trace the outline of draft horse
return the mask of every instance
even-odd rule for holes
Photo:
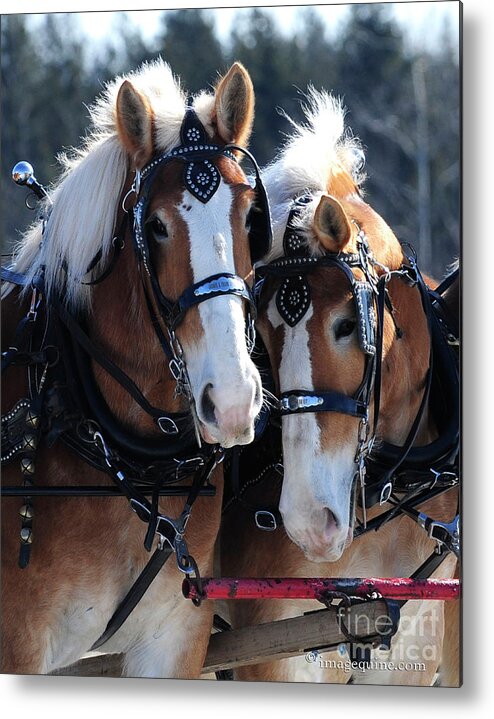
[[[356,139],[345,130],[343,106],[329,94],[309,91],[305,125],[296,125],[277,159],[263,172],[273,217],[273,248],[259,268],[259,329],[269,357],[278,405],[266,443],[261,439],[245,451],[239,449],[237,495],[227,504],[222,525],[222,575],[242,577],[409,577],[427,560],[437,544],[430,536],[430,517],[449,523],[457,509],[458,400],[458,378],[450,344],[432,309],[429,294],[410,247],[402,247],[382,217],[363,198],[361,189],[363,153]],[[407,671],[366,664],[350,668],[341,661],[331,666],[296,658],[241,668],[236,672],[239,679],[431,685],[441,661],[444,627],[442,602],[412,601],[402,606],[400,628],[387,652],[372,653],[372,658],[408,664]],[[228,602],[233,627],[246,626],[295,616],[314,608],[305,601]],[[438,568],[434,558],[428,566],[428,576],[452,577],[457,557],[446,553]],[[453,677],[459,639],[450,633],[448,677]],[[276,421],[281,422],[282,457],[276,438]],[[343,659],[336,652],[322,655],[322,659]],[[418,506],[428,533],[417,523]],[[457,538],[452,530],[447,541],[453,546]],[[256,531],[255,524],[270,531]]]
[[[128,676],[195,677],[200,673],[211,629],[212,615],[207,605],[197,609],[183,600],[180,589],[183,573],[211,572],[214,545],[219,526],[223,484],[222,449],[251,441],[262,400],[261,378],[250,357],[253,318],[252,295],[253,262],[266,252],[270,223],[255,161],[245,148],[254,120],[254,92],[248,72],[236,62],[214,89],[187,99],[166,63],[157,61],[111,83],[91,109],[92,129],[83,146],[65,159],[62,177],[42,206],[42,217],[24,234],[12,265],[4,270],[2,369],[6,368],[2,397],[3,481],[2,522],[2,672],[42,675],[74,662],[91,648],[125,653],[124,672]],[[23,167],[17,169],[15,180],[27,184],[43,197],[47,192]],[[249,183],[237,160],[246,155],[258,182]]]

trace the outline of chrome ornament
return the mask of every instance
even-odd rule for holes
[[[31,164],[26,161],[19,161],[14,167],[12,171],[12,178],[14,182],[18,185],[22,186],[31,184],[35,181],[34,174],[34,170]]]

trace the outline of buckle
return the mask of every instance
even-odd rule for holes
[[[271,511],[267,510],[259,510],[255,512],[255,521],[257,528],[258,528],[264,531],[274,531],[278,528],[277,522],[275,516]]]
[[[176,555],[177,569],[187,575],[194,573],[194,566],[190,563],[187,545],[183,537],[188,520],[190,515],[190,511],[183,513],[178,519],[174,520],[164,515],[159,515],[156,533],[158,536],[158,548],[163,549],[166,541]],[[173,539],[167,535],[166,530],[169,526],[174,533]]]
[[[298,394],[300,395],[292,394],[284,397],[280,400],[280,410],[283,412],[296,412],[300,410],[306,409],[319,406],[323,404],[324,400],[322,397]]]
[[[174,379],[177,382],[181,381],[182,377],[183,369],[183,362],[177,358],[172,358],[169,363],[169,368]]]
[[[389,499],[391,495],[393,489],[393,485],[391,481],[388,481],[383,487],[381,491],[380,499],[379,500],[379,504],[382,505],[386,503]]]
[[[436,485],[436,484],[446,482],[446,486],[455,486],[458,482],[458,473],[455,471],[445,470],[441,471],[437,471],[430,467],[429,470],[433,475],[434,479],[429,488],[429,489],[433,489]]]
[[[156,420],[159,427],[162,432],[167,435],[175,435],[179,433],[179,430],[176,424],[170,417],[162,416]]]
[[[459,518],[458,515],[449,523],[437,521],[432,521],[429,526],[428,533],[430,538],[435,540],[440,546],[443,545],[458,557],[460,553],[460,539]]]
[[[174,460],[177,464],[175,471],[175,481],[178,481],[182,478],[180,474],[184,469],[186,473],[182,476],[186,476],[191,473],[197,471],[200,467],[204,466],[204,461],[203,457],[197,456],[188,459],[182,460]]]
[[[197,286],[194,291],[194,296],[199,297],[205,295],[215,293],[230,294],[244,291],[244,283],[242,279],[238,277],[231,277],[221,276],[211,280],[205,280]]]

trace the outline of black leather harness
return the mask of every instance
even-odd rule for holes
[[[361,385],[353,396],[334,391],[293,389],[280,394],[278,408],[270,416],[271,434],[266,444],[260,436],[256,446],[236,449],[243,456],[242,467],[254,467],[254,471],[234,467],[232,481],[242,505],[253,512],[258,527],[272,532],[282,521],[277,506],[261,507],[245,498],[264,479],[279,484],[283,475],[281,452],[280,418],[289,414],[331,411],[354,416],[360,419],[356,457],[356,478],[360,484],[360,498],[364,519],[355,530],[355,536],[377,529],[392,518],[404,513],[419,522],[439,543],[459,553],[458,517],[451,524],[438,523],[416,511],[416,506],[459,484],[459,411],[458,326],[444,302],[443,293],[459,275],[457,270],[435,292],[428,288],[419,270],[413,248],[403,245],[404,261],[400,268],[394,271],[384,267],[374,259],[364,233],[359,228],[356,253],[326,253],[318,257],[310,255],[296,221],[301,210],[312,198],[308,194],[293,201],[284,237],[284,256],[257,268],[256,294],[262,296],[264,282],[267,275],[282,280],[276,295],[276,305],[284,321],[292,327],[303,318],[310,304],[310,288],[306,275],[322,267],[338,268],[347,277],[355,302],[360,347],[365,356],[365,366]],[[431,344],[429,362],[421,404],[403,446],[397,446],[384,442],[374,445],[379,415],[382,374],[382,348],[385,311],[390,313],[398,339],[402,333],[395,320],[387,287],[390,277],[397,277],[418,289],[428,326]],[[413,447],[426,406],[430,408],[438,429],[438,438],[425,447]],[[366,508],[391,501],[394,507],[368,523],[365,512]],[[366,281],[356,280],[351,268],[359,268]],[[373,427],[369,427],[369,413],[373,393]],[[273,450],[273,435],[279,447]]]
[[[30,310],[18,325],[12,344],[2,356],[2,373],[13,365],[26,365],[28,373],[29,396],[19,401],[2,420],[2,464],[19,460],[24,484],[20,487],[2,487],[2,496],[23,496],[19,565],[24,568],[28,565],[33,534],[32,526],[36,496],[90,496],[125,495],[130,507],[147,526],[144,545],[150,553],[157,535],[158,546],[147,565],[110,621],[94,648],[102,645],[115,633],[136,605],[166,560],[175,552],[179,571],[198,577],[198,569],[185,544],[184,533],[194,501],[201,494],[212,496],[215,491],[209,480],[216,466],[223,460],[224,452],[220,446],[201,446],[193,417],[193,400],[182,350],[174,332],[189,309],[214,297],[232,295],[241,297],[248,302],[247,325],[248,338],[253,346],[255,310],[252,292],[242,278],[230,273],[216,274],[192,285],[174,302],[162,292],[152,260],[145,227],[151,189],[158,167],[175,159],[184,163],[183,179],[186,189],[203,203],[208,202],[219,187],[222,175],[213,160],[221,155],[236,163],[234,152],[242,152],[252,163],[255,174],[254,190],[256,202],[251,214],[249,238],[253,261],[268,251],[271,240],[271,225],[267,200],[256,161],[245,149],[234,145],[225,147],[211,143],[195,112],[188,108],[181,129],[181,144],[170,152],[157,156],[139,172],[122,205],[134,193],[132,236],[150,319],[177,385],[177,391],[189,400],[190,411],[172,413],[151,405],[134,382],[90,339],[82,317],[74,316],[62,302],[63,288],[57,296],[46,298],[42,268],[28,289],[26,277],[14,269],[2,268],[2,280],[31,291]],[[50,448],[59,439],[85,462],[110,476],[115,487],[37,487],[34,482],[36,453],[41,443]],[[116,420],[106,403],[93,376],[91,360],[101,366],[155,422],[165,437],[155,438],[138,437]],[[159,497],[164,495],[186,495],[185,508],[177,519],[160,514]],[[113,244],[113,254],[107,268],[96,278],[85,284],[98,284],[109,276],[119,257],[126,225],[127,210],[124,205],[125,215]],[[47,196],[44,188],[37,183],[31,187],[41,200]],[[88,272],[96,267],[102,256],[100,251],[88,268]],[[192,483],[185,487],[182,482],[190,477]]]

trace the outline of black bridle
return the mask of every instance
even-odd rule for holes
[[[390,499],[400,470],[411,456],[421,421],[429,402],[433,377],[433,348],[438,341],[438,328],[429,291],[418,268],[413,249],[403,245],[404,261],[398,269],[392,270],[384,266],[374,258],[365,234],[357,225],[357,251],[353,253],[325,253],[320,256],[310,256],[296,220],[304,207],[313,197],[308,194],[294,200],[288,219],[283,241],[284,256],[256,269],[260,278],[255,291],[262,296],[263,279],[269,276],[281,279],[281,284],[277,291],[276,304],[282,319],[294,327],[306,313],[310,305],[310,287],[306,276],[320,268],[336,268],[343,272],[349,282],[355,302],[360,347],[366,358],[362,380],[353,396],[334,391],[290,389],[279,396],[278,412],[281,417],[299,413],[334,412],[356,417],[359,421],[355,459],[357,469],[355,478],[360,484],[364,531],[367,526],[366,509],[377,502],[383,504]],[[387,286],[392,277],[397,277],[418,289],[426,318],[431,342],[429,361],[421,403],[403,446],[398,448],[383,443],[387,461],[379,461],[382,447],[374,448],[379,418],[381,395],[383,340],[385,313],[389,311],[398,339],[402,333],[396,323]],[[458,454],[458,434],[453,429],[442,451],[429,459],[432,467],[450,462]],[[363,272],[364,281],[358,280],[353,273],[353,268]],[[451,485],[451,473],[447,472],[446,485]],[[373,409],[372,428],[369,420],[371,405]],[[427,472],[439,473],[427,467]],[[433,486],[438,487],[437,476]]]
[[[178,393],[186,396],[193,409],[194,402],[182,349],[175,332],[189,309],[215,297],[231,295],[243,298],[248,304],[246,319],[248,346],[252,350],[255,337],[254,323],[256,315],[256,307],[251,289],[242,277],[231,273],[220,273],[209,276],[185,289],[177,300],[172,300],[163,293],[153,262],[145,226],[150,197],[150,192],[157,170],[172,161],[180,161],[184,163],[183,176],[184,186],[189,193],[204,204],[210,201],[220,185],[222,175],[213,160],[223,156],[236,163],[235,152],[240,152],[251,162],[255,175],[254,188],[255,202],[250,214],[249,240],[251,259],[253,263],[268,252],[272,241],[272,233],[268,200],[255,159],[246,149],[233,144],[224,146],[212,143],[194,110],[188,107],[180,131],[181,144],[166,153],[155,157],[142,170],[136,170],[133,184],[123,201],[123,209],[130,194],[134,194],[136,199],[133,209],[133,240],[138,262],[146,302],[153,326],[162,348],[169,361],[169,367],[176,382]],[[155,306],[161,318],[156,316]],[[164,333],[160,319],[166,328]]]
[[[30,284],[31,300],[29,311],[16,328],[13,345],[2,355],[2,373],[12,365],[27,365],[30,397],[18,402],[2,421],[2,437],[8,446],[1,463],[19,460],[24,481],[21,487],[2,487],[2,494],[23,497],[19,567],[28,566],[32,537],[33,504],[36,496],[105,496],[112,493],[105,487],[35,487],[35,453],[42,438],[49,447],[59,438],[84,461],[107,474],[114,481],[116,493],[126,497],[132,509],[147,526],[144,546],[149,553],[158,535],[158,547],[110,621],[95,647],[107,641],[123,623],[167,559],[175,552],[179,571],[199,577],[198,569],[185,544],[184,534],[193,504],[200,494],[215,495],[209,480],[216,466],[223,460],[224,450],[216,445],[197,450],[190,428],[193,423],[200,446],[191,390],[184,359],[175,331],[189,309],[215,297],[233,295],[247,301],[247,339],[251,349],[254,343],[255,306],[251,290],[242,278],[232,273],[221,273],[210,276],[188,287],[176,301],[169,299],[162,291],[152,259],[145,224],[151,189],[158,168],[176,159],[184,163],[183,181],[186,189],[202,203],[208,202],[221,184],[221,173],[213,161],[222,156],[236,162],[235,152],[243,153],[253,165],[255,202],[250,218],[249,239],[252,263],[267,252],[271,242],[271,227],[268,202],[257,163],[248,151],[236,145],[223,146],[211,143],[194,110],[188,108],[181,127],[181,144],[167,153],[157,156],[136,174],[132,187],[123,200],[124,219],[113,242],[113,253],[108,266],[97,278],[83,284],[99,284],[111,274],[120,254],[128,211],[125,205],[130,195],[135,194],[131,232],[149,316],[177,385],[177,393],[183,393],[189,401],[189,411],[171,413],[151,405],[136,384],[91,339],[81,318],[72,314],[58,295],[46,299],[43,268]],[[155,422],[167,440],[137,437],[114,418],[99,391],[91,367],[91,360],[100,365]],[[159,499],[161,495],[187,496],[184,509],[177,519],[159,513]],[[2,267],[2,280],[26,289],[28,278],[14,269]],[[102,256],[101,250],[89,265],[88,272],[95,270]],[[36,183],[34,190],[40,199],[46,199],[46,191]],[[190,486],[168,487],[192,476]],[[48,225],[43,217],[43,234]]]

